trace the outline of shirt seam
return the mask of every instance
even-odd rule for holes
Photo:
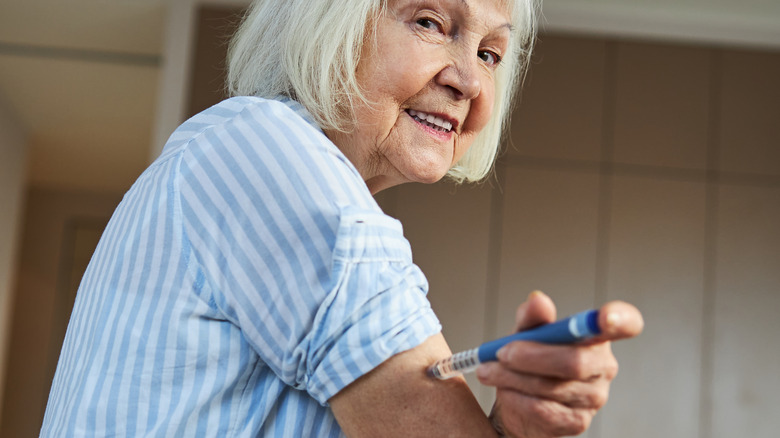
[[[209,287],[208,298],[201,294],[204,288],[202,287],[193,292],[193,295],[211,309],[217,311],[221,317],[235,325],[238,325],[218,303],[214,296],[213,280],[205,269],[203,264],[188,234],[185,224],[181,196],[181,189],[180,182],[181,168],[186,147],[181,147],[183,148],[171,157],[177,159],[176,166],[175,175],[173,179],[173,193],[175,205],[176,222],[182,237],[182,249],[186,249],[187,257],[185,261],[186,266],[185,273],[193,282],[193,285],[197,284],[197,278],[193,278],[193,268],[203,274],[204,282]],[[194,141],[194,137],[187,141],[184,146]]]

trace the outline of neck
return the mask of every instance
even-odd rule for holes
[[[379,154],[368,151],[362,150],[349,140],[348,136],[339,131],[325,131],[326,136],[330,139],[356,168],[366,184],[372,195],[386,189],[404,183],[404,180],[393,176],[395,172],[388,168],[387,164]]]
[[[371,193],[373,195],[383,190],[402,184],[402,182],[394,181],[390,178],[386,176],[382,175],[372,177],[364,178],[365,182]]]

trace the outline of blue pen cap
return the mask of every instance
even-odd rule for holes
[[[585,312],[575,315],[569,319],[569,329],[573,336],[577,338],[584,338],[594,336],[601,333],[598,323],[598,316],[599,314],[598,310],[590,310]]]
[[[589,328],[591,333],[596,334],[600,334],[601,332],[600,328],[598,324],[598,317],[599,313],[598,310],[593,310],[588,313],[587,324]]]
[[[496,352],[507,343],[515,341],[529,341],[552,344],[564,344],[575,343],[594,336],[600,334],[600,329],[598,325],[598,310],[588,310],[551,323],[520,332],[482,344],[478,349],[479,362],[496,361]]]
[[[556,323],[566,322],[568,333],[573,338],[572,341],[574,341],[592,337],[601,333],[598,323],[598,319],[599,311],[594,309],[592,310],[584,311],[559,321]]]

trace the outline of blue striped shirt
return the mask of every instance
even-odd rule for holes
[[[137,180],[117,208],[82,279],[54,379],[42,428],[41,436],[261,436],[272,437],[342,436],[326,400],[397,352],[412,349],[441,328],[426,299],[427,281],[413,262],[400,223],[382,213],[356,169],[318,127],[302,106],[294,101],[239,97],[227,100],[190,119],[174,132],[159,158]]]

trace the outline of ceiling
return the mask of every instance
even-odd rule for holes
[[[162,1],[130,0],[0,0],[0,101],[16,115],[28,136],[29,184],[101,191],[126,190],[146,164],[153,123],[163,41],[164,5]]]
[[[548,29],[558,31],[573,31],[591,34],[610,35],[633,38],[654,39],[732,46],[741,46],[776,49],[780,47],[780,0],[544,0],[543,10]]]
[[[0,0],[0,104],[9,108],[27,133],[29,141],[28,181],[31,185],[97,191],[125,191],[147,163],[152,137],[163,53],[166,0]],[[780,0],[545,0],[543,27],[546,31],[628,36],[638,38],[655,38],[723,45],[740,45],[777,50],[780,46]],[[212,0],[205,3],[236,3],[236,0]]]

